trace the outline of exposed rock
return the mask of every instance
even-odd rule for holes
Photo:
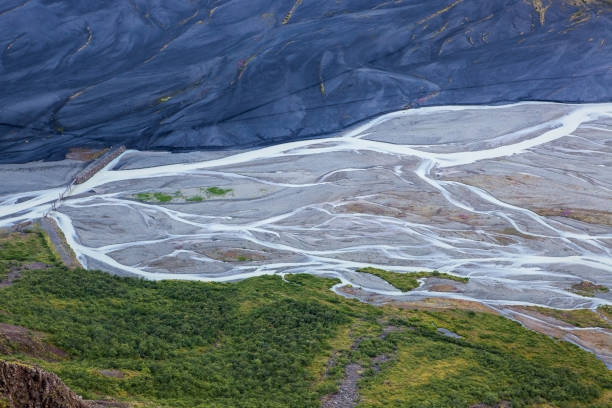
[[[75,176],[74,181],[77,184],[81,184],[85,182],[95,175],[99,171],[107,165],[113,160],[126,151],[126,147],[122,145],[114,148],[108,151],[99,157],[91,163],[84,169]]]
[[[64,265],[70,268],[80,267],[81,266],[73,251],[67,243],[62,231],[59,228],[54,220],[48,217],[39,219],[38,224],[43,231],[48,235],[49,239],[53,245],[55,250],[60,257]]]
[[[42,369],[17,363],[0,362],[0,397],[8,401],[8,406],[12,408],[88,408],[89,405],[83,401],[61,381],[59,377]]]
[[[359,394],[357,388],[357,383],[361,375],[361,365],[353,363],[346,366],[345,371],[345,376],[337,392],[328,396],[323,399],[321,407],[324,408],[350,408],[356,406],[359,398]]]
[[[102,149],[79,147],[73,147],[68,151],[66,155],[66,159],[70,159],[80,161],[84,161],[88,162],[96,159],[109,150],[107,149]]]
[[[437,332],[447,337],[458,339],[462,338],[463,337],[447,329],[443,328],[436,328]]]

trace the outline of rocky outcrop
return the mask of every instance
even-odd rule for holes
[[[74,180],[75,184],[81,184],[85,182],[95,175],[99,171],[107,165],[113,160],[126,151],[126,147],[124,145],[114,148],[113,148],[91,163],[84,169],[75,176]]]
[[[0,408],[86,408],[90,406],[65,385],[58,376],[39,368],[17,363],[0,362]]]

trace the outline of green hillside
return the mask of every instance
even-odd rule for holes
[[[20,278],[0,290],[0,323],[0,360],[17,360],[35,364],[58,374],[73,390],[87,399],[116,399],[141,407],[316,407],[343,382],[346,365],[359,363],[357,385],[360,398],[358,407],[465,407],[481,403],[493,405],[509,400],[512,407],[608,407],[612,401],[612,375],[595,356],[572,345],[522,328],[519,324],[496,315],[463,310],[431,311],[372,306],[340,297],[328,289],[338,281],[302,275],[256,277],[236,283],[207,283],[176,281],[155,282],[112,276],[99,271],[73,270],[52,263],[55,258],[37,232],[5,236],[0,242],[0,255],[5,266],[27,261],[11,259],[17,252],[22,259],[49,261],[49,268],[35,270],[19,269]],[[31,333],[38,345],[36,350],[21,337],[10,336],[2,331],[6,324],[25,327],[44,334]],[[461,337],[455,339],[436,329],[443,328]]]

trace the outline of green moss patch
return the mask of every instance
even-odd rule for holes
[[[49,241],[43,231],[35,229],[25,233],[9,233],[5,232],[0,235],[0,281],[6,277],[12,268],[20,269],[24,266],[37,262],[45,263],[49,265],[56,264],[60,262],[58,258],[50,246]]]
[[[223,196],[233,191],[231,190],[233,189],[225,189],[218,187],[214,186],[212,187],[208,187],[206,190],[207,193],[213,196]]]
[[[433,277],[451,280],[464,283],[468,282],[469,278],[459,277],[444,273],[441,273],[437,271],[429,272],[424,271],[413,273],[399,273],[372,267],[365,267],[357,270],[358,272],[367,273],[377,276],[391,284],[391,285],[404,292],[412,290],[418,287],[419,283],[417,279],[422,278]]]
[[[197,196],[192,196],[187,198],[186,201],[191,202],[201,202],[203,201],[203,197],[199,195],[195,195]]]
[[[226,195],[233,191],[232,189],[225,189],[214,186],[212,187],[200,187],[199,190],[200,194],[193,194],[193,189],[186,189],[185,192],[178,190],[172,194],[161,192],[142,192],[131,195],[132,197],[139,201],[151,203],[167,203],[171,202],[175,203],[196,202],[203,202],[206,198],[217,197],[221,197]],[[198,192],[196,188],[194,192]]]

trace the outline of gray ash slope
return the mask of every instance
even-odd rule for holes
[[[2,0],[0,14],[0,162],[24,162],[41,159],[61,159],[69,147],[100,146],[123,143],[132,148],[170,150],[244,147],[326,135],[383,112],[428,105],[497,103],[524,100],[546,100],[569,102],[595,102],[612,100],[612,2],[608,0],[431,0],[427,1],[343,0],[193,0],[189,1],[123,0],[82,2],[75,0]]]

